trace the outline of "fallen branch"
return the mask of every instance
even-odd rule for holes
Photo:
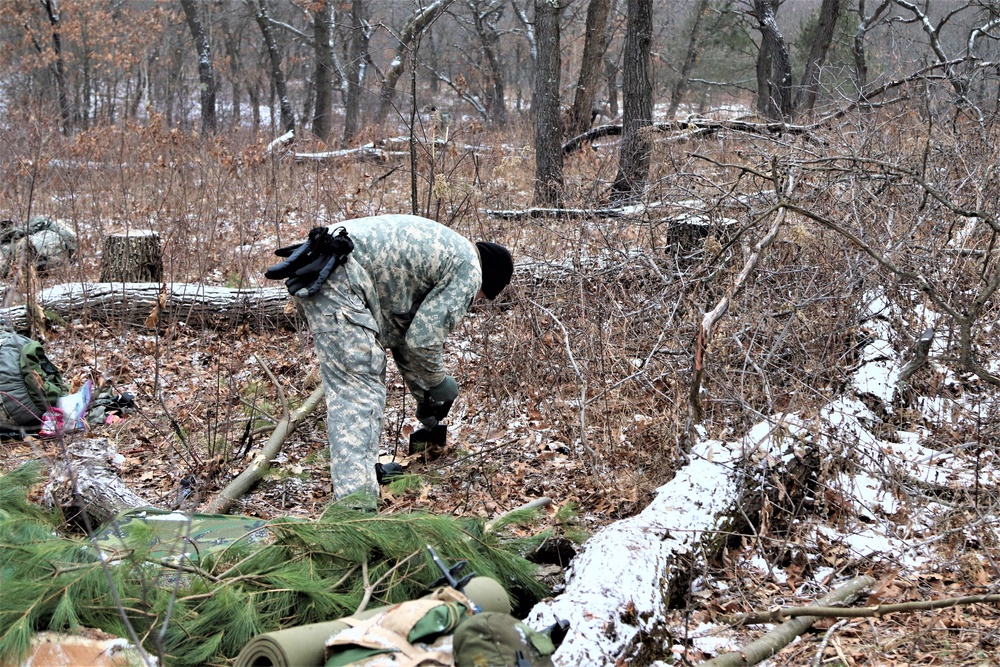
[[[810,628],[820,617],[815,615],[804,615],[787,621],[772,631],[738,651],[727,653],[698,664],[702,667],[729,667],[755,664],[774,655],[797,637]],[[875,583],[874,577],[860,576],[852,579],[840,587],[817,600],[817,607],[829,607],[834,604],[849,604],[864,590]]]
[[[222,514],[227,513],[238,500],[263,478],[270,468],[271,462],[278,454],[286,439],[323,400],[325,392],[321,383],[297,409],[284,415],[261,450],[246,469],[228,484],[205,509],[205,513]]]
[[[740,273],[714,308],[706,313],[701,321],[696,339],[693,360],[694,372],[688,394],[689,420],[688,431],[690,432],[694,425],[701,422],[703,417],[702,390],[705,373],[704,360],[711,341],[715,325],[726,313],[732,300],[742,290],[760,262],[764,250],[772,243],[785,219],[784,211],[780,209],[767,233],[755,244]],[[779,209],[773,205],[756,219],[762,220]]]
[[[490,209],[485,212],[489,216],[507,220],[520,220],[542,218],[568,219],[617,218],[645,211],[642,207],[629,206],[631,207],[617,207],[593,209],[567,208],[534,207],[526,209],[518,209],[498,210]]]
[[[818,126],[817,124],[807,126],[793,125],[778,122],[766,123],[756,123],[738,120],[715,120],[699,118],[653,123],[652,128],[659,132],[684,132],[699,131],[700,135],[724,131],[735,131],[753,134],[808,134]],[[569,154],[598,139],[622,135],[622,124],[610,124],[596,127],[568,140],[562,147],[563,154]]]
[[[822,606],[783,607],[765,611],[759,611],[720,617],[721,622],[736,625],[747,625],[779,622],[784,619],[808,616],[831,618],[848,618],[881,617],[889,614],[931,610],[975,604],[1000,603],[1000,594],[983,594],[978,595],[947,598],[934,600],[920,600],[893,604],[851,608]]]

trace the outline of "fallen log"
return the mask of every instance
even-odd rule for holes
[[[289,296],[285,287],[270,287],[251,289],[229,288],[187,283],[112,283],[68,283],[41,290],[37,296],[37,303],[47,313],[57,315],[65,320],[89,319],[101,322],[143,325],[158,306],[158,323],[183,323],[189,326],[210,328],[246,325],[258,330],[287,327],[296,329],[305,323],[290,305]],[[0,309],[0,324],[19,332],[27,330],[28,318],[24,305]]]
[[[808,134],[820,124],[815,124],[806,126],[789,124],[778,122],[766,122],[758,123],[739,120],[716,120],[693,117],[687,119],[653,123],[652,129],[661,133],[672,132],[689,132],[696,131],[702,136],[713,133],[728,131],[762,135],[777,135],[790,134],[797,135]],[[562,147],[563,154],[569,154],[596,140],[607,137],[622,136],[622,124],[608,124],[593,128],[565,142]]]
[[[731,541],[748,532],[766,502],[776,507],[798,502],[808,490],[808,484],[818,462],[810,445],[803,443],[802,433],[772,423],[750,433],[741,444],[702,440],[693,446],[689,461],[670,482],[659,488],[655,500],[638,515],[613,523],[585,542],[582,553],[572,561],[564,592],[535,606],[527,617],[531,627],[546,627],[563,619],[569,622],[571,629],[552,659],[557,666],[584,665],[607,667],[629,661],[642,650],[642,642],[657,640],[657,630],[664,630],[663,615],[667,608],[683,603],[699,564],[715,559]],[[787,460],[784,467],[768,468],[766,460]],[[784,489],[780,497],[773,490]]]
[[[61,510],[66,517],[95,529],[125,510],[155,506],[131,490],[119,477],[115,468],[122,458],[108,438],[78,439],[66,438],[60,457],[52,464],[49,481],[42,493],[46,503]]]

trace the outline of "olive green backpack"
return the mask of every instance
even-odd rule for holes
[[[9,331],[0,331],[0,429],[36,431],[41,424],[42,416],[48,408],[55,405],[58,399],[68,393],[68,389],[58,369],[47,357],[41,343]]]
[[[513,616],[498,612],[484,612],[465,620],[458,626],[453,639],[453,650],[455,667],[553,667],[551,656],[555,651],[555,646],[547,633],[534,630]]]

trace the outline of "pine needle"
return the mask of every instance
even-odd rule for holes
[[[40,630],[91,627],[123,637],[128,635],[109,588],[116,590],[128,619],[151,653],[162,653],[171,665],[223,664],[234,657],[253,636],[266,631],[331,620],[353,613],[364,598],[372,605],[393,604],[423,595],[441,574],[425,549],[430,544],[446,562],[468,561],[466,571],[492,577],[523,598],[526,593],[539,598],[548,591],[535,578],[535,567],[520,555],[531,540],[508,540],[495,530],[487,532],[480,520],[420,513],[383,515],[359,512],[338,504],[331,505],[318,521],[279,519],[266,524],[274,538],[267,543],[241,544],[202,557],[195,563],[181,559],[179,567],[166,567],[137,536],[152,539],[152,533],[131,529],[113,564],[102,563],[90,541],[58,535],[59,517],[40,510],[27,501],[27,491],[37,480],[37,469],[23,467],[0,478],[4,511],[0,516],[0,630],[0,660],[20,662],[29,648],[32,635]]]

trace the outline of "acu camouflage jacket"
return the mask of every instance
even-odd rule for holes
[[[390,214],[346,221],[330,226],[331,231],[343,225],[354,243],[354,249],[345,267],[352,290],[363,299],[379,326],[377,338],[384,347],[390,349],[409,389],[420,401],[424,391],[439,384],[444,378],[443,348],[445,339],[466,313],[482,284],[481,266],[475,245],[456,232],[434,221],[416,216]]]

